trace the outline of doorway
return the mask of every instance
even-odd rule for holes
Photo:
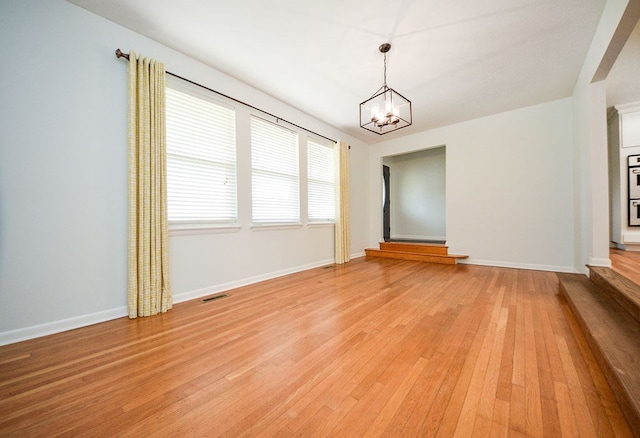
[[[389,242],[391,237],[390,222],[391,224],[390,211],[390,167],[383,164],[383,238],[385,242]]]
[[[382,237],[384,241],[405,241],[439,243],[446,242],[446,146],[439,146],[382,158]]]

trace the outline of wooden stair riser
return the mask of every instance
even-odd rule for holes
[[[419,261],[431,263],[446,264],[456,264],[458,259],[465,258],[467,256],[449,255],[441,255],[427,254],[413,253],[394,251],[387,251],[372,249],[366,249],[365,252],[367,256],[372,257],[391,258],[395,259]]]
[[[640,286],[636,284],[619,273],[608,268],[594,267],[589,266],[590,276],[591,281],[593,282],[606,292],[619,306],[625,310],[640,324]]]
[[[444,245],[432,244],[404,243],[400,242],[380,242],[380,249],[387,251],[396,251],[414,253],[428,254],[447,255],[448,253],[448,247]]]

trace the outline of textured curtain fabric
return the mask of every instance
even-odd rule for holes
[[[128,191],[128,317],[148,316],[167,311],[172,305],[172,298],[168,272],[168,232],[166,178],[165,99],[165,71],[162,63],[146,58],[138,59],[132,50],[129,55],[128,72],[128,88],[129,96],[128,121],[129,125],[128,142],[128,166],[129,170]]]
[[[349,198],[349,161],[348,146],[344,141],[339,140],[336,145],[336,159],[337,163],[336,182],[336,209],[335,232],[335,263],[340,264],[347,263],[350,259],[350,232],[349,207],[350,203]]]

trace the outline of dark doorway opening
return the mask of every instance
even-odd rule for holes
[[[387,165],[383,165],[383,238],[385,242],[390,241],[390,169]]]

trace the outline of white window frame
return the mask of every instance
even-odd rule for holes
[[[300,226],[300,193],[299,132],[264,119],[255,115],[250,115],[251,154],[252,214],[252,227],[275,227]],[[278,210],[283,214],[278,216]]]
[[[167,147],[168,193],[174,190],[189,190],[184,187],[174,189],[170,188],[172,176],[170,170],[178,165],[187,167],[191,167],[191,171],[208,168],[212,175],[217,172],[224,173],[225,184],[230,183],[231,185],[226,194],[226,198],[223,209],[228,213],[226,218],[218,218],[188,217],[188,213],[184,213],[185,217],[179,218],[169,216],[169,227],[172,233],[176,231],[188,234],[195,231],[221,232],[226,229],[235,230],[239,229],[238,220],[238,198],[237,141],[236,136],[237,112],[235,107],[225,100],[219,98],[212,92],[175,77],[168,76],[166,86],[168,94],[174,91],[196,98],[208,103],[233,112],[232,123],[222,142],[226,144],[226,155],[217,156],[213,155],[207,158],[203,158],[204,154],[190,154],[194,151],[186,151],[176,154],[169,142],[171,136],[170,132],[169,119],[167,125]],[[198,190],[206,192],[208,188],[204,187]],[[195,184],[203,182],[195,180]],[[224,199],[226,193],[220,195]],[[197,193],[193,196],[198,197]],[[208,190],[212,190],[211,186]]]
[[[336,175],[336,154],[335,143],[324,140],[320,140],[314,137],[307,136],[306,146],[307,150],[307,219],[309,224],[331,224],[335,223]],[[323,210],[324,214],[318,214],[319,210]],[[317,212],[312,213],[313,209]],[[319,170],[323,172],[316,172]]]

